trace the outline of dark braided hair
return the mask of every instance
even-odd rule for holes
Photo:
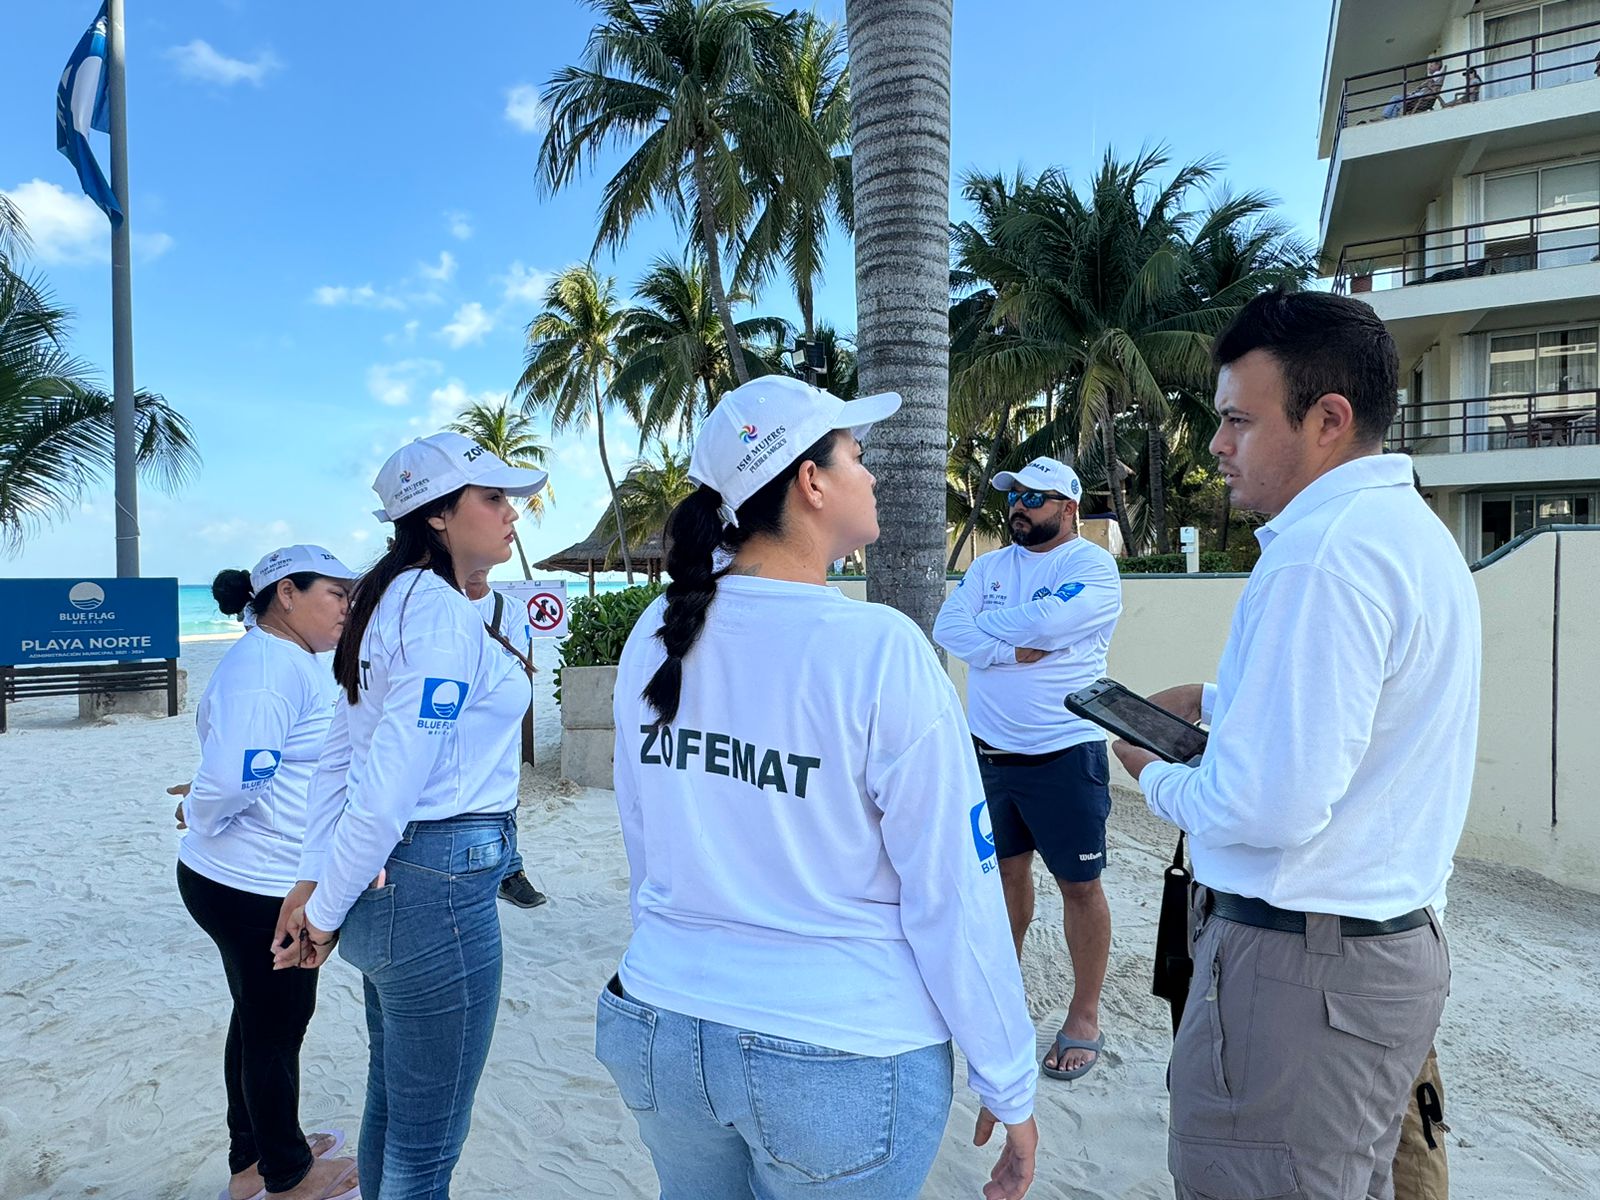
[[[440,533],[428,523],[430,518],[452,512],[466,490],[463,486],[394,520],[394,532],[385,553],[356,581],[347,616],[333,657],[333,673],[352,706],[358,704],[361,674],[360,645],[380,599],[399,575],[412,568],[431,570],[455,590],[460,591],[451,556]]]
[[[805,461],[824,469],[831,465],[840,431],[828,432],[737,508],[738,524],[724,527],[718,513],[723,497],[714,489],[704,484],[674,508],[664,528],[667,545],[665,568],[671,580],[665,590],[667,602],[662,625],[655,635],[665,646],[667,657],[643,689],[642,698],[657,712],[657,724],[668,724],[677,718],[685,658],[701,633],[718,581],[729,569],[713,570],[713,554],[720,548],[733,553],[754,536],[781,534],[788,490]]]

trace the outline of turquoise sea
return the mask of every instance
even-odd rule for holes
[[[238,633],[242,627],[236,619],[225,616],[218,611],[212,598],[209,584],[194,585],[182,584],[179,588],[179,637]],[[568,597],[574,599],[587,593],[587,579],[574,576],[568,579]],[[626,580],[620,579],[597,579],[597,592],[617,591],[626,586]]]

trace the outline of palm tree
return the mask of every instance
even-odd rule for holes
[[[88,365],[71,355],[65,343],[70,314],[54,305],[42,284],[17,273],[13,262],[27,247],[27,237],[18,212],[0,196],[0,546],[9,554],[19,553],[28,530],[67,513],[91,486],[115,469],[115,443],[112,398],[94,386]],[[135,394],[136,462],[144,474],[165,490],[175,490],[193,476],[200,461],[191,426],[158,394],[142,391]]]
[[[725,392],[737,384],[728,353],[736,347],[746,367],[746,377],[769,373],[772,368],[744,342],[762,336],[780,341],[787,336],[787,324],[776,318],[752,318],[739,324],[736,339],[726,339],[701,266],[664,256],[657,258],[635,288],[635,305],[624,313],[616,341],[623,364],[613,383],[613,393],[638,411],[641,443],[672,425],[686,438]]]
[[[1234,261],[1203,268],[1199,248],[1219,244],[1262,221],[1271,201],[1256,193],[1220,200],[1201,218],[1183,208],[1190,193],[1213,179],[1215,166],[1203,160],[1183,167],[1163,186],[1152,178],[1169,160],[1159,147],[1122,164],[1110,152],[1081,195],[1059,170],[1047,170],[1033,182],[1020,182],[1006,211],[973,261],[973,273],[992,282],[997,292],[993,320],[1014,324],[1019,336],[1004,361],[1020,372],[1071,381],[1063,407],[1078,419],[1078,447],[1086,454],[1090,440],[1127,545],[1139,545],[1126,486],[1133,473],[1123,440],[1130,428],[1157,433],[1142,439],[1151,482],[1149,523],[1162,549],[1169,543],[1165,517],[1165,433],[1179,397],[1208,394],[1211,385],[1210,342],[1246,299],[1285,277],[1283,267],[1258,246],[1257,270],[1239,272]]]
[[[565,67],[553,76],[542,93],[551,120],[539,154],[539,172],[545,188],[554,193],[569,184],[609,146],[633,146],[632,153],[605,186],[595,248],[622,244],[636,219],[661,205],[680,220],[696,223],[714,305],[730,344],[737,332],[722,272],[722,242],[742,229],[751,205],[740,161],[741,148],[759,139],[773,158],[812,163],[818,173],[832,165],[798,112],[769,100],[757,66],[762,47],[782,23],[763,0],[587,0],[604,18],[591,32],[581,67]],[[731,370],[740,384],[749,378],[744,356],[730,349]]]
[[[842,29],[810,12],[780,24],[781,35],[766,40],[761,69],[773,102],[799,113],[816,152],[803,158],[774,156],[770,143],[755,139],[744,144],[744,164],[757,214],[751,225],[734,277],[736,286],[752,292],[763,286],[780,267],[788,277],[801,313],[802,334],[809,343],[815,336],[814,283],[821,274],[830,225],[836,223],[848,233],[853,231],[854,204],[849,147],[850,107],[847,59]],[[822,155],[828,158],[827,170],[815,169]]]
[[[533,433],[533,422],[525,412],[513,410],[508,397],[497,404],[472,402],[447,428],[470,438],[511,466],[519,468],[544,468],[549,448]],[[524,508],[536,522],[541,522],[547,504],[555,504],[554,490],[547,482],[544,488],[524,500]],[[526,580],[532,578],[531,569],[517,530],[513,525],[513,538]]]
[[[619,366],[617,341],[625,313],[616,300],[614,277],[601,277],[591,264],[581,264],[564,269],[547,287],[542,310],[528,325],[524,368],[512,394],[523,401],[525,411],[549,411],[552,437],[574,423],[594,422],[600,456],[617,521],[621,524],[621,509],[605,443],[605,419],[608,390]],[[634,575],[625,537],[619,549],[629,583]]]
[[[664,441],[657,441],[653,458],[641,458],[630,467],[620,487],[622,515],[627,538],[637,545],[663,532],[668,517],[675,506],[695,491],[696,485],[689,477],[689,453],[677,453]],[[601,528],[605,535],[616,535],[616,518],[608,516]]]
[[[903,395],[903,411],[874,433],[873,471],[879,476],[880,539],[869,549],[868,596],[905,612],[928,634],[943,600],[949,346],[948,297],[951,0],[846,0],[851,59],[853,178],[855,204],[858,368],[863,392],[896,391]]]

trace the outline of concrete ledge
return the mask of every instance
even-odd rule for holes
[[[167,717],[167,694],[165,688],[148,691],[119,691],[85,692],[78,695],[79,716],[80,720],[99,720],[113,715],[134,714]],[[177,670],[177,693],[180,715],[185,708],[187,696],[187,670],[179,666]]]
[[[601,729],[564,729],[562,734],[560,772],[562,777],[582,786],[609,789],[614,789],[614,733],[611,728]]]
[[[611,729],[613,725],[612,701],[617,672],[616,666],[578,667],[567,666],[562,669],[560,710],[563,729]]]

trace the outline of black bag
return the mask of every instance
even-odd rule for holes
[[[1187,997],[1194,966],[1190,952],[1188,932],[1188,915],[1191,874],[1184,864],[1184,835],[1181,831],[1172,862],[1165,871],[1156,942],[1152,994],[1168,1001],[1171,1008],[1171,1020],[1174,1037],[1178,1030]]]

